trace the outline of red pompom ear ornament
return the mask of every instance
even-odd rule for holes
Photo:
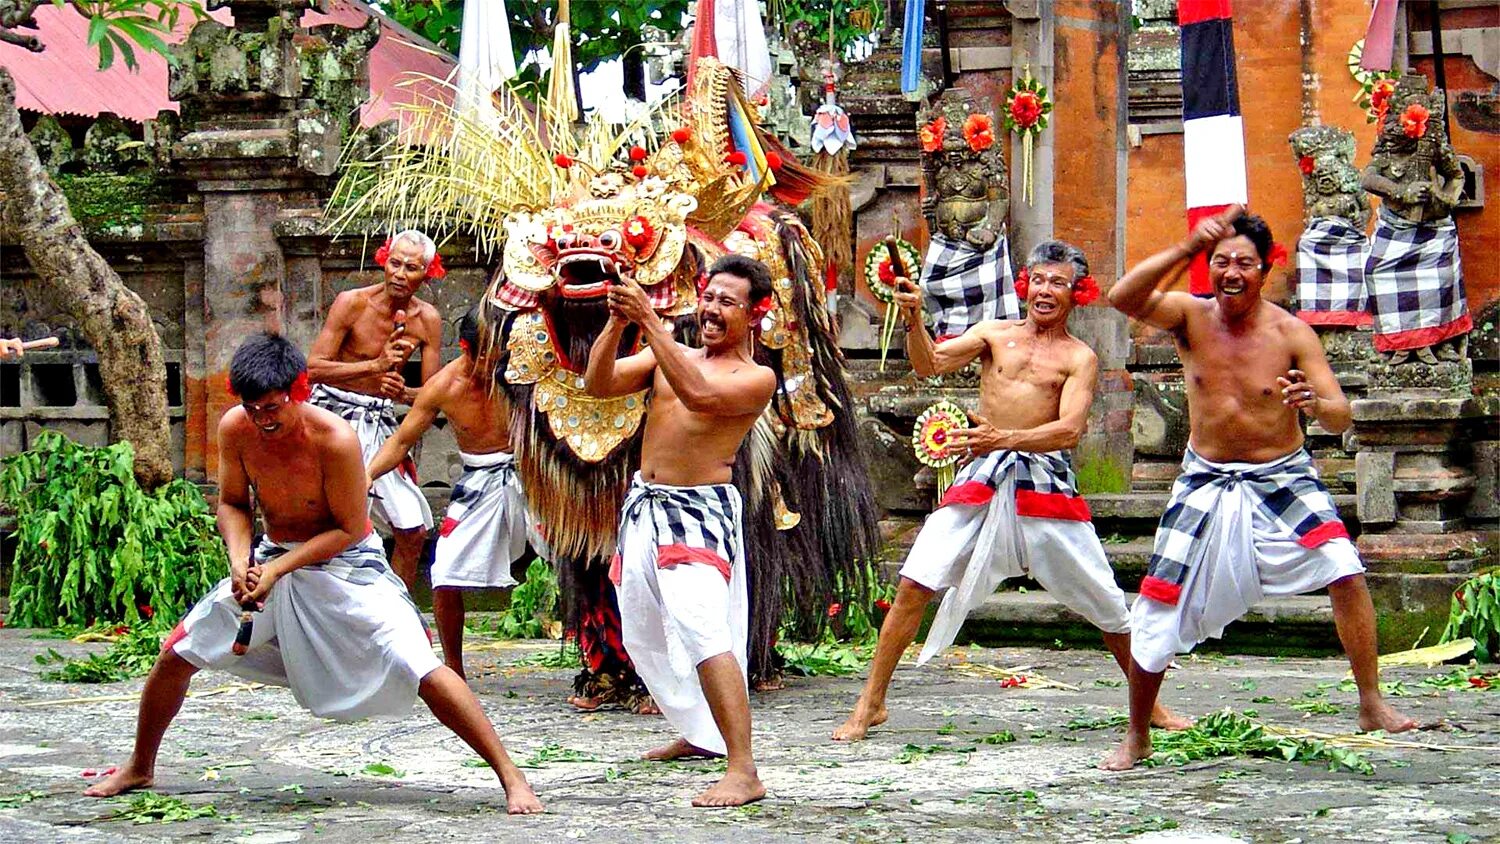
[[[736,166],[745,166],[748,160],[746,154],[738,150],[728,153],[725,157],[725,161],[730,164]]]
[[[1100,288],[1092,276],[1086,276],[1073,283],[1073,298],[1075,306],[1086,306],[1097,300],[1101,294]]]
[[[1017,274],[1014,285],[1018,298],[1023,302],[1028,298],[1029,292],[1029,273],[1027,268],[1022,267]]]
[[[383,268],[389,259],[390,250],[392,245],[392,239],[388,238],[381,247],[378,248],[374,256],[374,262]]]
[[[767,166],[773,171],[780,171],[784,165],[784,161],[780,155],[774,151],[766,152],[766,158]]]
[[[295,403],[305,402],[310,396],[312,392],[307,373],[304,369],[297,377],[289,388],[288,393],[290,400]]]
[[[426,270],[426,279],[430,281],[436,281],[446,277],[447,271],[441,260],[441,256],[435,253]]]
[[[763,319],[774,307],[774,299],[769,294],[757,302],[753,304],[750,310],[750,314],[753,325],[758,326]]]
[[[1284,245],[1280,243],[1273,243],[1267,259],[1270,264],[1277,266],[1286,266],[1289,259],[1288,251]]]

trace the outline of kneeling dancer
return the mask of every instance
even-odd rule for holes
[[[447,417],[465,469],[453,488],[447,513],[441,524],[432,564],[433,610],[446,665],[461,677],[465,676],[462,653],[465,614],[462,589],[514,587],[511,565],[523,555],[529,539],[535,549],[543,546],[532,530],[526,502],[511,450],[511,406],[494,381],[495,352],[482,342],[475,310],[468,311],[459,323],[461,356],[445,366],[419,390],[409,413],[369,464],[367,486],[374,488],[382,476],[400,466],[441,412]]]
[[[1158,528],[1150,566],[1132,610],[1131,722],[1126,739],[1100,766],[1110,770],[1125,770],[1152,753],[1147,717],[1171,659],[1214,636],[1267,596],[1300,594],[1326,587],[1359,691],[1361,729],[1400,732],[1417,726],[1383,700],[1379,689],[1374,615],[1361,561],[1305,447],[1299,410],[1336,435],[1350,428],[1351,411],[1312,327],[1260,296],[1271,263],[1272,233],[1264,221],[1235,205],[1221,215],[1203,220],[1185,241],[1138,264],[1110,290],[1110,303],[1126,314],[1172,333],[1184,368],[1191,434],[1183,465]],[[1179,276],[1195,253],[1210,248],[1209,270],[1213,299],[1156,290],[1162,279]]]
[[[728,754],[726,776],[692,801],[695,806],[738,806],[760,799],[766,794],[753,761],[747,679],[748,602],[740,493],[731,482],[734,459],[745,437],[769,403],[777,384],[772,370],[753,361],[753,330],[770,306],[771,280],[764,263],[733,254],[713,264],[697,310],[702,349],[680,346],[652,308],[642,288],[630,280],[609,291],[610,320],[591,350],[585,385],[591,396],[619,396],[651,386],[640,466],[622,508],[618,554],[610,572],[619,598],[625,648],[653,698],[681,738],[645,756],[654,760]],[[650,346],[617,362],[616,352],[628,322],[636,322]]]
[[[897,300],[908,330],[906,348],[914,370],[923,377],[954,372],[979,357],[982,366],[978,426],[955,432],[954,441],[971,459],[919,534],[903,568],[895,602],[882,626],[869,678],[852,715],[833,733],[834,740],[857,741],[887,719],[885,696],[898,661],[915,636],[928,603],[938,591],[947,590],[917,663],[924,663],[953,643],[964,621],[1005,579],[1029,575],[1064,605],[1096,625],[1122,670],[1128,672],[1130,630],[1128,609],[1076,484],[1065,450],[1076,445],[1084,431],[1097,379],[1096,353],[1066,331],[1069,312],[1098,296],[1082,251],[1055,240],[1038,245],[1031,253],[1023,288],[1028,314],[1020,321],[987,320],[972,327],[961,336],[935,345],[922,319],[920,296],[909,280],[898,280]],[[1179,729],[1189,723],[1160,708],[1153,716],[1158,725]]]
[[[488,762],[504,786],[511,814],[534,813],[543,809],[464,681],[436,660],[420,616],[401,581],[392,574],[368,520],[360,442],[348,424],[334,414],[308,404],[305,361],[294,345],[279,336],[259,333],[244,341],[230,363],[230,388],[242,401],[220,419],[218,527],[227,547],[231,574],[202,599],[169,636],[143,690],[133,754],[116,773],[85,790],[88,796],[107,796],[152,785],[159,743],[184,700],[191,677],[203,667],[224,670],[253,681],[288,686],[299,703],[317,716],[342,720],[405,714],[419,695],[437,717]],[[252,554],[252,487],[267,531]],[[241,628],[242,608],[254,608],[250,630]]]

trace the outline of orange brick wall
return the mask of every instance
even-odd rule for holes
[[[1062,0],[1056,4],[1054,39],[1054,112],[1050,128],[1054,135],[1053,215],[1055,236],[1082,248],[1089,259],[1093,275],[1103,286],[1115,280],[1117,253],[1117,133],[1119,77],[1118,8],[1115,4]]]

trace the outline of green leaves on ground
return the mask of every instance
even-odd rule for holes
[[[126,441],[100,449],[79,445],[55,432],[42,432],[29,450],[0,461],[0,498],[16,513],[15,558],[11,576],[9,625],[23,627],[83,626],[108,621],[136,626],[146,617],[177,618],[228,571],[227,560],[210,508],[196,486],[179,478],[148,494],[139,487],[132,473],[134,451]]]
[[[1464,582],[1454,593],[1450,607],[1450,616],[1440,641],[1447,642],[1466,637],[1472,638],[1476,643],[1474,654],[1479,662],[1488,663],[1500,658],[1500,568],[1490,568]]]
[[[1268,735],[1262,726],[1241,714],[1228,709],[1202,717],[1193,727],[1175,732],[1152,730],[1152,740],[1155,753],[1142,763],[1149,766],[1182,765],[1192,761],[1227,756],[1251,756],[1309,763],[1320,762],[1327,763],[1329,770],[1345,769],[1364,774],[1373,774],[1374,768],[1365,755],[1355,751],[1330,745],[1320,741]]]
[[[79,658],[67,658],[53,648],[35,657],[37,663],[44,666],[57,665],[55,669],[42,671],[41,678],[46,681],[73,683],[114,683],[143,676],[150,672],[161,650],[163,642],[172,627],[166,622],[154,619],[127,630],[116,639],[108,651]]]
[[[527,639],[556,638],[552,631],[556,626],[559,589],[556,571],[539,557],[533,559],[527,570],[525,580],[512,590],[509,607],[499,617],[492,630],[485,631],[506,639]]]
[[[594,762],[600,760],[581,751],[565,747],[549,740],[540,748],[524,760],[516,764],[520,768],[541,768],[552,762]]]
[[[216,808],[211,804],[200,806],[194,806],[178,798],[147,791],[135,794],[128,805],[110,816],[109,820],[128,820],[135,824],[160,823],[173,823],[208,817],[220,817]]]

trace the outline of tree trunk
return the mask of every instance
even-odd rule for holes
[[[0,188],[4,193],[3,221],[7,236],[21,245],[35,274],[37,286],[56,307],[69,315],[96,352],[114,437],[131,443],[135,451],[134,474],[143,488],[151,490],[173,478],[163,348],[145,302],[129,288],[92,247],[69,209],[66,198],[43,167],[23,128],[15,100],[15,83],[8,71],[0,67]]]

